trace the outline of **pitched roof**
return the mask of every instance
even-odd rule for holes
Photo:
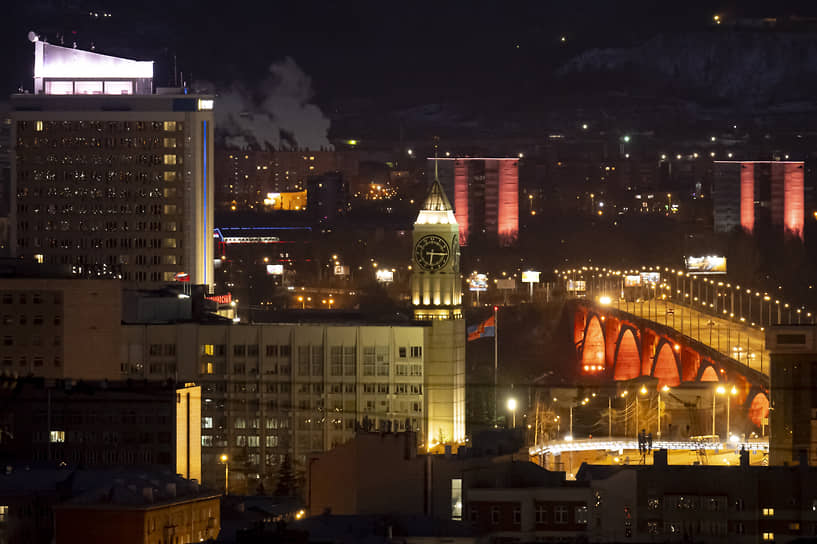
[[[454,211],[448,199],[445,194],[445,192],[439,181],[436,177],[432,183],[422,209],[426,211]]]

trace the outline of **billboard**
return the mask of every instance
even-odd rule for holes
[[[266,271],[267,275],[283,275],[283,265],[281,264],[274,264],[272,265],[266,265]]]
[[[469,291],[478,291],[482,292],[487,291],[488,283],[487,275],[483,274],[473,274],[469,279]]]
[[[334,275],[337,276],[349,276],[350,272],[349,271],[349,266],[343,265],[335,265],[334,268]]]
[[[496,283],[497,288],[503,290],[512,290],[516,288],[516,281],[513,279],[498,279]]]
[[[386,269],[381,269],[376,271],[376,278],[378,282],[385,283],[390,283],[394,281],[394,271]]]
[[[574,292],[582,291],[586,291],[586,284],[585,280],[568,280],[568,291],[576,291]]]
[[[636,287],[641,285],[641,275],[626,275],[624,278],[624,287]]]
[[[703,275],[714,274],[727,274],[726,259],[724,256],[719,256],[709,255],[711,256],[692,257],[690,256],[685,259],[687,271],[691,274]]]
[[[540,279],[540,272],[536,271],[522,271],[522,277],[521,281],[524,283],[539,283]]]
[[[658,284],[661,280],[661,276],[659,272],[640,272],[641,284]]]

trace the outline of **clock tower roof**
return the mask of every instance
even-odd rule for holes
[[[420,210],[417,220],[415,224],[449,224],[456,225],[456,219],[454,215],[453,209],[438,178],[435,176],[423,205]]]
[[[435,177],[434,181],[432,183],[425,201],[422,210],[427,211],[454,211],[440,183],[438,178]]]

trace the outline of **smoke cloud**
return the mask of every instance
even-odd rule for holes
[[[251,87],[241,83],[235,83],[226,89],[204,82],[196,85],[216,94],[215,120],[216,136],[226,146],[244,149],[250,148],[283,150],[332,148],[327,136],[330,125],[330,121],[317,106],[310,102],[314,95],[310,78],[296,63],[292,58],[288,57],[281,62],[273,63],[266,78],[259,85]]]

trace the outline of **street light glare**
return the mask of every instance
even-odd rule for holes
[[[507,402],[507,406],[509,410],[513,411],[515,410],[517,406],[517,402],[515,398],[509,398]]]
[[[725,394],[726,390],[725,387],[721,386],[718,386],[716,390],[717,393],[720,394]]]
[[[220,459],[222,462],[226,462],[228,460],[228,456],[226,454],[222,454],[220,457]]]

